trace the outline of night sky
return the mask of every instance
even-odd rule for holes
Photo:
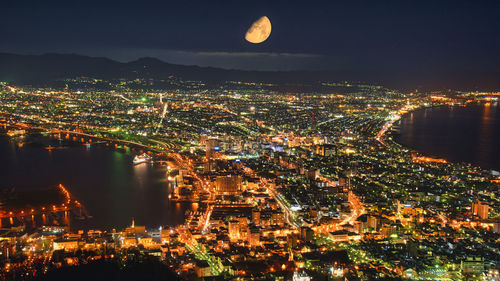
[[[3,0],[0,4],[0,51],[25,54],[58,53],[75,53],[96,56],[103,56],[126,62],[145,56],[158,58],[172,63],[242,69],[272,70],[295,69],[340,69],[354,71],[381,71],[448,72],[464,71],[498,73],[500,64],[500,1],[462,1],[458,0],[410,1],[383,1],[379,0],[363,1],[200,1],[195,0],[177,1],[48,1]],[[244,40],[245,32],[253,21],[264,15],[268,16],[274,26],[270,38],[262,44],[254,45]]]

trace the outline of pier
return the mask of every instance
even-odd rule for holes
[[[41,216],[43,223],[49,222],[48,217],[62,218],[67,221],[71,212],[78,217],[84,218],[89,216],[83,205],[73,197],[67,189],[61,183],[55,187],[46,189],[29,191],[15,192],[11,193],[15,199],[8,198],[9,194],[6,195],[7,198],[2,198],[3,206],[0,212],[0,227],[2,227],[4,220],[7,220],[8,224],[13,225],[15,220],[22,223],[29,221],[34,222],[36,216]]]

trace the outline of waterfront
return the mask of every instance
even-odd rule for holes
[[[49,141],[49,137],[37,137],[36,142],[19,147],[16,141],[5,136],[0,138],[0,155],[2,155],[0,174],[2,181],[0,188],[13,187],[17,190],[26,190],[60,184],[66,186],[75,197],[83,203],[92,218],[82,221],[73,221],[73,226],[86,229],[93,228],[108,229],[125,227],[131,223],[132,217],[139,224],[155,227],[162,225],[176,225],[184,222],[184,214],[191,204],[187,203],[170,202],[168,198],[169,188],[165,178],[166,166],[144,164],[136,165],[131,164],[135,152],[117,150],[97,145],[87,148],[80,144],[65,146],[60,149],[47,150],[42,147]],[[489,169],[500,170],[500,147],[495,143],[500,143],[500,105],[495,103],[480,105],[470,105],[466,107],[444,107],[426,108],[412,112],[404,116],[401,121],[401,134],[396,137],[397,141],[426,155],[441,157],[454,162],[466,162]]]
[[[1,183],[0,188],[13,187],[17,190],[25,190],[41,188],[53,185],[62,184],[70,191],[72,195],[82,203],[92,217],[82,221],[72,220],[72,228],[91,229],[89,228],[108,229],[114,228],[120,229],[130,224],[133,217],[138,225],[145,225],[149,227],[156,227],[183,223],[185,213],[191,203],[170,202],[168,198],[169,188],[165,177],[166,173],[166,166],[145,164],[133,165],[132,160],[135,153],[128,151],[120,151],[102,146],[94,145],[88,148],[80,144],[65,146],[59,149],[46,150],[40,142],[48,142],[48,137],[37,137],[36,142],[19,147],[16,140],[6,137],[0,137],[0,153],[1,157],[0,172]]]
[[[464,107],[454,106],[446,106],[422,109],[406,114],[401,121],[401,134],[396,137],[396,141],[423,154],[444,158],[449,161],[470,163],[486,169],[500,170],[500,124],[500,103],[475,104]]]

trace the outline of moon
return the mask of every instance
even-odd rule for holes
[[[271,23],[268,17],[264,16],[259,19],[253,23],[246,33],[245,38],[247,41],[256,44],[264,42],[270,35],[271,33]]]

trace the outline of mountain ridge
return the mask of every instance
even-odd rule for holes
[[[49,53],[38,55],[28,55],[0,52],[0,81],[21,84],[34,84],[84,76],[102,79],[117,79],[121,78],[132,79],[138,78],[153,79],[164,79],[172,75],[187,80],[195,80],[211,82],[236,81],[276,83],[316,83],[320,81],[361,81],[373,84],[381,84],[388,87],[407,89],[423,88],[428,89],[442,89],[446,88],[463,89],[500,89],[500,71],[493,73],[469,72],[441,73],[439,69],[419,74],[408,71],[363,71],[341,70],[316,70],[264,71],[229,69],[191,65],[172,64],[153,57],[144,57],[128,62],[120,62],[104,57],[94,57],[76,54],[67,54]]]

